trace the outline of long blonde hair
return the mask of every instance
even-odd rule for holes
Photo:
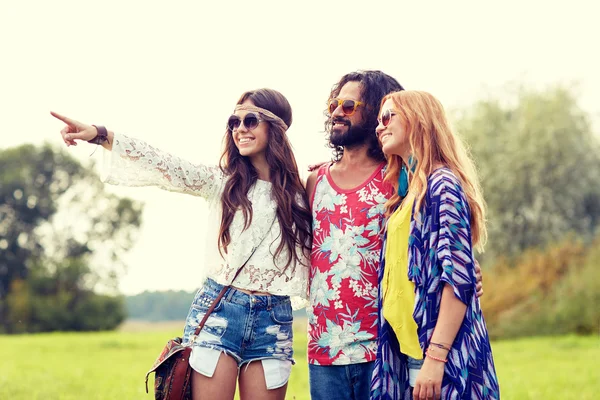
[[[471,213],[470,221],[473,245],[481,252],[487,239],[487,232],[485,224],[485,218],[486,208],[475,166],[462,141],[451,129],[442,104],[431,94],[421,91],[398,91],[387,95],[382,99],[381,106],[386,100],[391,99],[394,105],[394,109],[408,135],[411,152],[413,159],[417,160],[415,169],[409,176],[409,191],[415,195],[415,211],[417,215],[426,194],[428,177],[432,174],[436,165],[442,164],[450,169],[458,178],[466,196]],[[402,199],[397,193],[399,176],[403,162],[402,158],[397,155],[389,155],[388,160],[385,181],[392,185],[395,193],[385,204],[387,215],[392,213]]]

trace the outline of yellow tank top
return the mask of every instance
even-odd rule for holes
[[[408,246],[410,230],[410,224],[414,198],[410,193],[401,206],[390,216],[387,226],[387,234],[385,256],[385,269],[382,281],[383,299],[383,316],[390,325],[395,333],[399,343],[401,352],[415,359],[423,359],[423,352],[419,343],[417,332],[417,326],[412,316],[415,302],[414,283],[408,279]]]

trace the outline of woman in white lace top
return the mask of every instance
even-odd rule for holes
[[[109,131],[100,126],[87,125],[55,113],[51,114],[67,124],[60,134],[68,147],[80,140],[102,145],[110,155],[105,181],[112,184],[132,186],[156,186],[166,190],[191,194],[205,198],[213,209],[208,227],[204,266],[209,276],[196,295],[189,312],[184,332],[184,342],[193,344],[190,362],[193,369],[192,390],[194,399],[233,399],[238,378],[241,398],[284,399],[292,363],[292,296],[297,309],[307,297],[308,264],[311,236],[311,216],[308,203],[286,132],[292,121],[292,111],[287,99],[278,92],[270,89],[260,89],[242,94],[228,122],[224,140],[225,148],[218,167],[193,164],[151,146],[143,141]],[[200,334],[195,338],[194,330],[221,289],[231,285],[210,316]]]

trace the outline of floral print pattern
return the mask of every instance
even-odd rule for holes
[[[336,186],[329,174],[329,164],[319,168],[312,205],[313,223],[313,244],[311,258],[310,289],[310,304],[307,308],[309,323],[309,335],[308,353],[309,363],[317,365],[345,365],[373,361],[376,354],[377,322],[377,277],[382,238],[380,234],[384,217],[384,205],[391,192],[391,188],[383,182],[384,163],[361,185],[356,189],[344,190]]]

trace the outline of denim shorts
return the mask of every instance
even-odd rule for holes
[[[292,324],[293,318],[290,297],[271,295],[264,296],[248,294],[234,288],[229,288],[208,318],[205,325],[193,344],[190,364],[197,372],[209,377],[213,375],[221,353],[227,354],[237,362],[238,368],[253,361],[262,361],[267,388],[272,389],[283,386],[288,381],[293,361],[293,335]],[[223,286],[208,278],[204,285],[196,294],[189,311],[184,330],[183,342],[190,344],[195,330],[208,309],[223,287]]]

